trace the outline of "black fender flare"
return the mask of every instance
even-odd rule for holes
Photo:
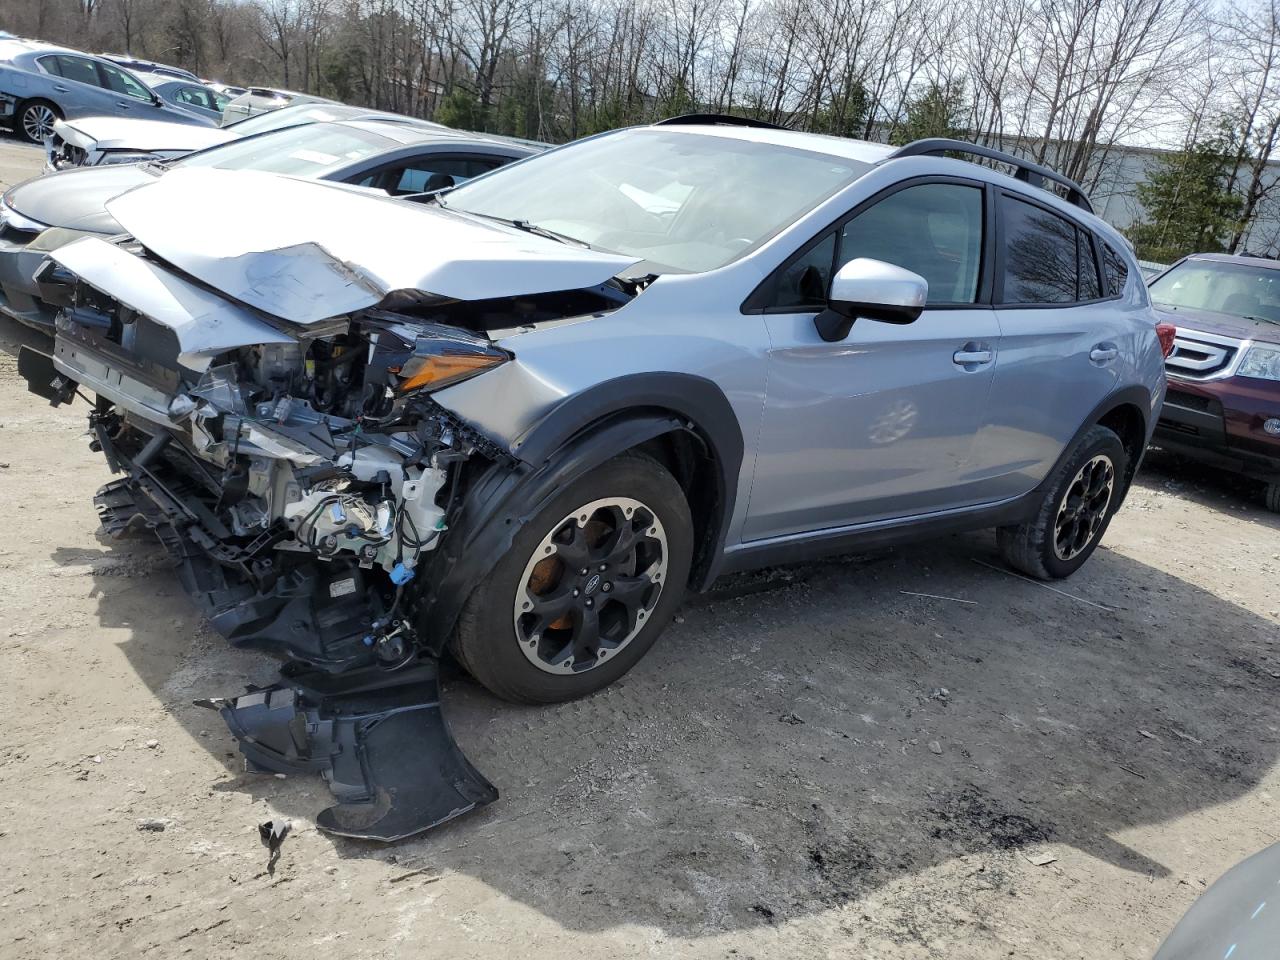
[[[1143,439],[1141,450],[1129,465],[1127,481],[1120,493],[1117,509],[1122,505],[1128,491],[1129,483],[1137,471],[1151,437],[1155,416],[1151,409],[1151,393],[1146,387],[1135,384],[1113,391],[1095,406],[1063,449],[1062,453],[1036,489],[1037,493],[1046,493],[1050,481],[1084,433],[1121,407],[1130,406],[1137,409],[1142,419]]]
[[[706,589],[719,566],[735,501],[744,448],[741,428],[722,390],[710,380],[688,374],[654,373],[629,376],[603,382],[558,404],[512,447],[517,459],[497,461],[471,479],[445,537],[425,561],[413,606],[422,644],[433,653],[442,651],[471,592],[509,550],[517,534],[563,486],[623,452],[672,432],[692,435],[713,465],[714,509],[708,520],[709,543],[702,566],[690,581],[694,589]]]

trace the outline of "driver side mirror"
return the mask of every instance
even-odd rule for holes
[[[815,327],[825,342],[837,342],[847,337],[855,320],[861,318],[896,324],[909,324],[918,318],[927,300],[929,283],[922,277],[899,266],[868,258],[856,258],[843,265],[832,280],[827,307],[815,317]]]

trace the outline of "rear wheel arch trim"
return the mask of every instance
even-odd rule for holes
[[[1096,405],[1064,447],[1061,453],[1036,489],[1040,493],[1047,492],[1048,484],[1060,466],[1071,453],[1082,436],[1094,426],[1102,425],[1116,414],[1128,415],[1130,409],[1137,414],[1142,427],[1140,440],[1130,458],[1124,481],[1117,494],[1116,510],[1123,504],[1130,482],[1137,472],[1151,434],[1152,417],[1147,413],[1151,408],[1151,393],[1143,386],[1135,384],[1116,390]],[[1126,438],[1120,434],[1121,443],[1125,443]]]

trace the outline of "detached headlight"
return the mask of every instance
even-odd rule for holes
[[[1280,381],[1280,347],[1256,345],[1250,347],[1237,370],[1237,375],[1276,381]]]
[[[0,202],[0,227],[8,226],[13,229],[26,232],[39,232],[45,229],[46,225],[23,216],[15,210],[6,202]]]
[[[397,389],[401,395],[418,391],[434,391],[460,382],[510,360],[509,354],[490,345],[487,341],[458,332],[449,331],[422,337],[417,340],[413,354],[404,362],[397,375],[402,379]]]
[[[101,166],[107,165],[130,164],[161,159],[158,155],[148,152],[124,151],[104,152],[96,165]]]

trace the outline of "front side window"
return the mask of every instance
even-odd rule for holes
[[[1009,304],[1065,304],[1097,299],[1098,276],[1089,236],[1067,219],[1036,205],[1005,195],[1000,200],[1004,230],[1004,283],[1003,302]]]
[[[103,75],[106,87],[116,93],[149,102],[153,100],[153,96],[149,90],[130,75],[116,67],[105,64],[97,64]]]
[[[1183,308],[1208,311],[1233,316],[1280,323],[1280,270],[1240,263],[1192,259],[1175,266],[1152,283],[1149,289],[1151,300],[1158,306],[1176,311]]]
[[[888,262],[918,274],[928,282],[928,304],[973,304],[977,299],[983,241],[983,193],[979,187],[947,183],[926,183],[901,189],[851,219],[841,231],[838,264],[862,257]]]
[[[356,162],[382,153],[394,145],[393,141],[363,129],[336,124],[319,123],[294,127],[235,141],[193,154],[176,161],[176,166],[250,170],[313,178],[320,178]]]
[[[800,256],[777,271],[767,282],[767,289],[761,292],[762,304],[770,309],[820,310],[826,305],[833,272],[837,233],[830,229],[821,239]]]
[[[182,87],[178,90],[176,99],[181,103],[187,104],[207,109],[213,109],[209,96],[205,91],[195,87]]]
[[[379,187],[396,196],[402,196],[444,189],[461,184],[506,162],[497,158],[492,160],[451,156],[426,157],[373,174],[360,181],[361,185]]]
[[[522,220],[586,242],[594,248],[638,258],[653,272],[702,272],[726,265],[763,243],[871,168],[867,163],[737,136],[658,128],[644,128],[613,133],[543,154],[463,186],[443,197],[447,208],[509,220]]]
[[[96,67],[93,61],[80,57],[64,55],[59,55],[52,58],[56,65],[58,74],[67,79],[95,86],[102,86]]]

